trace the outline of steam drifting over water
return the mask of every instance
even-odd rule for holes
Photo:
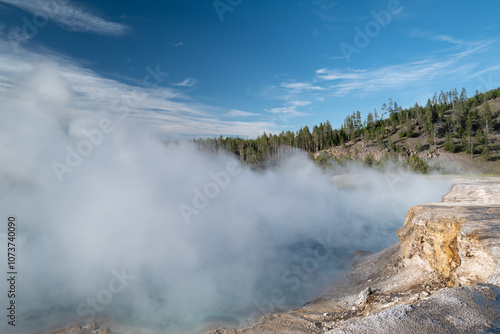
[[[239,324],[260,314],[300,306],[316,297],[330,284],[348,270],[353,251],[360,249],[378,251],[397,241],[395,231],[401,226],[408,206],[423,202],[438,201],[450,185],[438,180],[394,170],[387,174],[359,167],[350,169],[353,177],[345,177],[340,187],[330,173],[325,173],[299,152],[268,171],[256,172],[239,164],[235,157],[221,153],[215,156],[200,152],[192,144],[165,145],[138,125],[117,113],[76,115],[64,111],[79,99],[53,65],[42,65],[18,80],[13,89],[2,96],[0,111],[0,206],[5,221],[13,213],[18,221],[19,311],[19,333],[71,322],[110,319],[132,326],[144,326],[163,331],[190,331],[210,322]],[[3,253],[6,241],[4,228],[0,240]],[[2,320],[0,331],[11,330]],[[7,283],[3,280],[0,289],[5,292]],[[6,259],[2,257],[0,265],[5,269]]]

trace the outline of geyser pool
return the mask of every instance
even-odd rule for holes
[[[95,320],[156,328],[177,328],[188,331],[203,323],[220,322],[242,323],[265,312],[300,306],[318,296],[330,283],[348,270],[354,250],[379,250],[395,242],[395,231],[402,226],[408,206],[439,199],[449,189],[449,183],[393,168],[383,171],[354,166],[347,169],[323,171],[301,152],[296,152],[273,167],[259,172],[253,171],[228,153],[208,154],[189,143],[166,145],[130,118],[116,123],[113,131],[105,136],[60,183],[52,167],[54,161],[64,161],[67,153],[66,147],[77,147],[91,129],[97,129],[102,119],[117,120],[119,116],[110,113],[90,112],[74,115],[66,113],[76,96],[58,69],[50,65],[19,80],[3,98],[0,115],[0,160],[8,162],[0,165],[0,206],[5,214],[16,215],[19,276],[17,282],[19,332],[32,332],[45,327],[60,327],[89,320],[90,315],[77,313],[79,306],[90,298],[100,298]],[[188,225],[179,211],[179,205],[193,201],[193,189],[201,189],[213,180],[211,176],[226,170],[228,163],[236,164],[240,169],[199,214],[190,216]],[[110,282],[123,268],[135,278],[121,292],[111,292]],[[36,84],[50,82],[50,96],[38,93]],[[343,175],[342,186],[337,185],[331,177],[335,175]],[[0,322],[0,332],[11,332],[4,322]],[[6,291],[7,280],[0,280],[0,291]],[[396,182],[388,182],[387,175],[397,174]],[[6,256],[1,256],[0,267],[6,268]],[[1,247],[7,241],[0,235]]]

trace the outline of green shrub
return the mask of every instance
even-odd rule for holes
[[[367,166],[372,167],[375,162],[376,162],[374,157],[373,154],[369,153],[370,154],[367,154],[364,160],[364,162]]]
[[[427,173],[429,169],[429,166],[427,162],[416,155],[407,158],[406,161],[405,165],[411,168],[412,170],[423,173]]]

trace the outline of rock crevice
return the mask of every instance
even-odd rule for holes
[[[401,255],[405,262],[418,261],[426,265],[439,274],[441,279],[449,286],[459,286],[486,282],[495,269],[495,261],[488,246],[481,241],[484,234],[485,223],[491,216],[493,211],[497,211],[493,205],[489,207],[458,205],[441,205],[429,204],[411,207],[408,212],[404,227],[397,232],[401,245]]]

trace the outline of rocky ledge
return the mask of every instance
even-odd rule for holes
[[[478,333],[499,332],[500,324],[500,183],[457,183],[440,203],[430,203],[411,207],[408,211],[404,225],[398,232],[399,243],[379,253],[360,257],[353,265],[354,269],[346,279],[330,287],[320,298],[301,308],[284,313],[267,315],[253,326],[239,329],[220,329],[207,332],[211,334],[234,333],[329,333]]]

